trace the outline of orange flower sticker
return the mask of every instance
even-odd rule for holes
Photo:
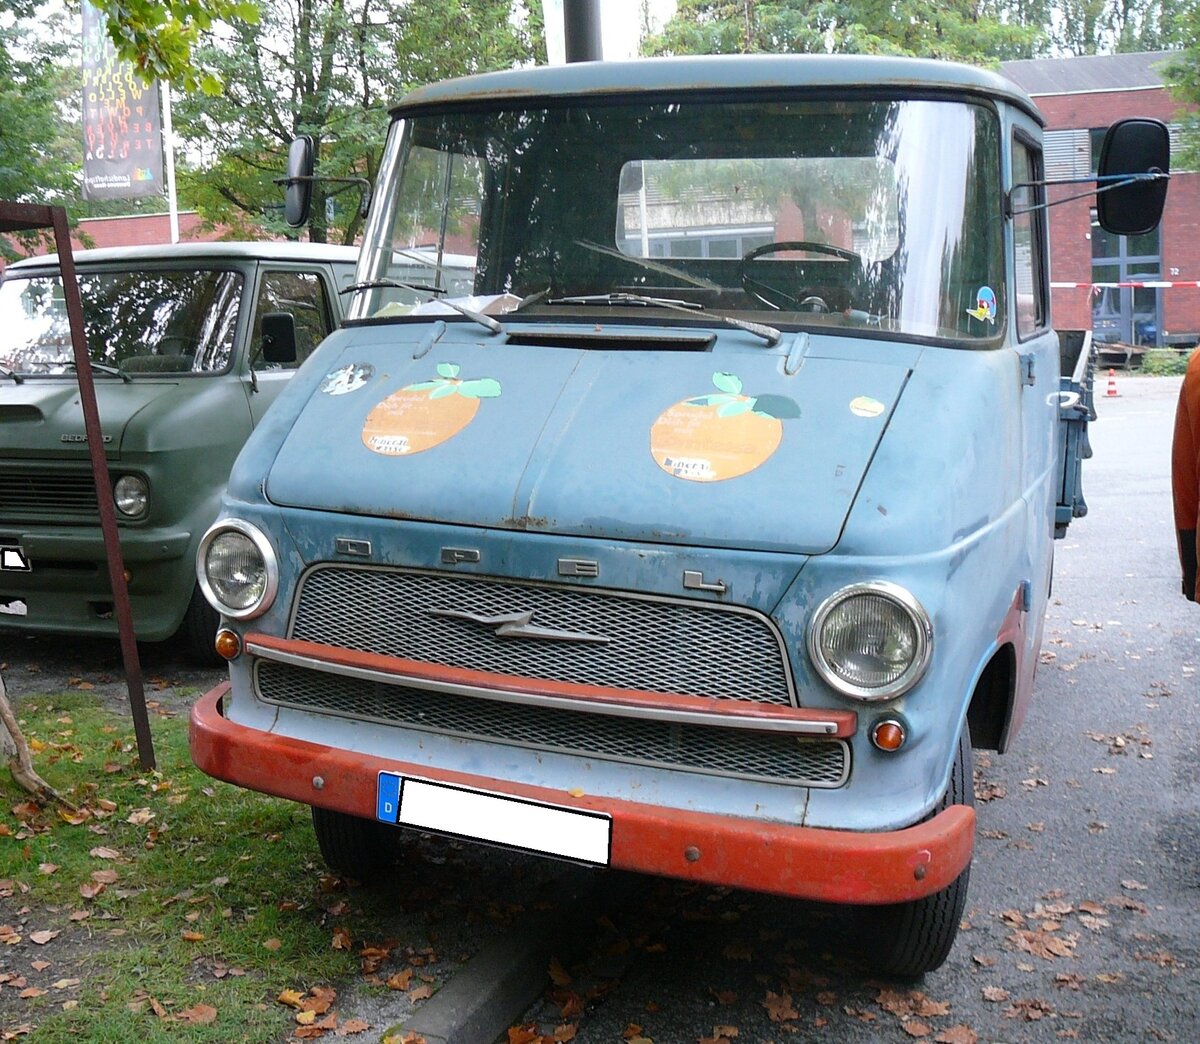
[[[751,396],[743,394],[742,382],[735,374],[717,371],[711,378],[718,393],[682,400],[659,415],[650,432],[650,451],[659,467],[676,478],[698,482],[713,482],[740,476],[756,469],[772,456],[781,442],[783,431],[781,420],[800,416],[799,407],[791,398],[775,395]]]
[[[362,440],[367,449],[385,456],[405,456],[425,451],[450,439],[469,425],[479,411],[479,399],[501,396],[501,386],[496,380],[489,378],[465,381],[459,378],[460,367],[450,363],[440,363],[437,368],[439,378],[404,387],[376,405],[367,416],[362,432]]]

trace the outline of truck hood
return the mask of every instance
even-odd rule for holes
[[[18,385],[8,381],[0,383],[0,456],[22,458],[53,456],[59,459],[88,456],[83,415],[78,386],[73,378],[27,379]],[[94,382],[102,433],[110,456],[118,455],[130,419],[156,399],[175,390],[177,382],[157,380],[137,380],[127,383],[115,378],[97,376]]]
[[[524,344],[511,330],[508,344],[470,341],[458,323],[426,353],[388,333],[362,330],[335,359],[300,410],[268,473],[266,495],[281,506],[483,527],[678,545],[820,553],[833,547],[907,378],[911,353],[881,351],[879,359],[806,356],[795,374],[785,374],[787,340],[775,351],[739,334],[707,351],[579,350],[579,333],[556,347]],[[632,327],[631,341],[646,332]]]

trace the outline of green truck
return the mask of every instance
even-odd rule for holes
[[[340,290],[352,280],[357,249],[313,244],[224,242],[87,250],[75,254],[96,391],[138,640],[160,641],[179,633],[201,657],[210,658],[217,616],[197,591],[194,562],[200,537],[216,516],[233,460],[274,399],[305,358],[343,320]],[[22,632],[116,637],[117,629],[57,257],[28,258],[9,266],[0,285],[0,635]]]

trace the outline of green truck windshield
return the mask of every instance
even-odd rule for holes
[[[78,276],[90,357],[94,363],[120,368],[123,373],[214,373],[226,370],[231,360],[243,281],[239,273],[210,270],[80,272]],[[23,275],[11,271],[0,286],[0,366],[15,373],[43,376],[73,373],[73,355],[62,283],[58,275]]]
[[[1003,331],[1005,311],[998,118],[989,107],[962,101],[855,100],[719,101],[708,99],[655,104],[571,104],[424,114],[394,124],[380,181],[383,205],[374,211],[359,272],[367,280],[413,282],[412,257],[429,258],[420,282],[461,297],[444,277],[447,259],[474,263],[473,304],[498,314],[520,308],[523,315],[624,310],[646,315],[647,303],[609,294],[653,297],[694,310],[698,320],[708,310],[780,327],[876,328],[880,331],[981,344],[993,342]],[[415,305],[399,287],[374,285],[354,295],[352,320],[448,310],[436,303]]]

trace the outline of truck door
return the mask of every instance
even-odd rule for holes
[[[335,327],[334,307],[325,275],[318,269],[263,269],[255,302],[248,353],[249,368],[246,372],[246,384],[251,412],[255,426],[298,367]],[[262,358],[262,316],[268,312],[288,312],[294,317],[296,330],[297,360],[287,364],[266,363]],[[252,368],[254,376],[252,383],[250,372]],[[258,391],[252,390],[256,382]]]
[[[1058,421],[1059,364],[1058,339],[1050,324],[1047,261],[1047,226],[1043,186],[1031,184],[1042,179],[1042,154],[1032,127],[1027,134],[1018,128],[1012,138],[1012,236],[1013,320],[1021,398],[1022,446],[1022,479],[1026,532],[1017,581],[1022,584],[1013,602],[1020,609],[1008,623],[1018,629],[1008,635],[1014,640],[1017,668],[1015,703],[1007,735],[1018,729],[1030,697],[1052,573],[1055,510],[1061,485],[1060,462],[1063,442]]]

